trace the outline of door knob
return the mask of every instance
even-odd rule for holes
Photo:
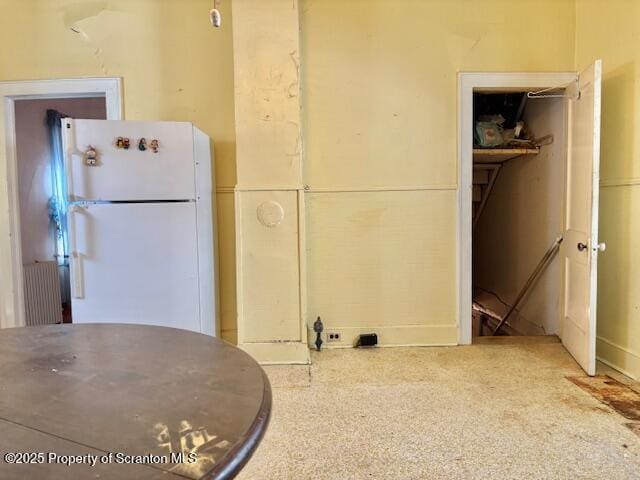
[[[577,245],[578,250],[582,252],[583,251],[587,249],[588,247],[587,245],[581,242],[580,241]]]
[[[603,241],[602,243],[598,243],[596,247],[594,247],[594,251],[598,251],[603,252],[606,250],[606,245]]]

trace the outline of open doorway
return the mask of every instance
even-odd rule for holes
[[[82,96],[73,98],[19,99],[14,102],[17,173],[17,191],[19,203],[21,256],[24,275],[24,292],[25,320],[27,325],[55,323],[72,323],[70,289],[69,256],[66,219],[67,197],[62,145],[61,119],[66,117],[92,119],[107,119],[105,96]]]
[[[566,102],[563,89],[557,89],[551,97],[529,97],[528,92],[501,91],[477,89],[473,97],[474,135],[473,158],[473,193],[472,198],[473,220],[472,236],[473,254],[472,276],[473,286],[472,309],[474,337],[498,335],[558,335],[560,327],[561,266],[556,239],[562,237],[564,217],[564,199],[566,143]]]
[[[460,344],[471,344],[475,334],[557,335],[567,350],[588,374],[595,375],[596,351],[597,256],[605,248],[598,238],[601,82],[602,62],[598,60],[580,72],[550,73],[459,73],[459,137],[458,248]],[[474,332],[474,298],[479,305],[479,295],[489,296],[495,308],[491,321],[477,319]]]
[[[109,78],[97,78],[55,79],[0,82],[0,121],[3,125],[0,141],[0,265],[0,328],[26,326],[25,292],[27,287],[23,261],[29,261],[28,256],[23,259],[22,248],[22,222],[31,222],[31,216],[27,219],[21,212],[19,173],[16,119],[16,105],[26,105],[18,102],[37,100],[52,102],[68,99],[100,98],[104,105],[104,114],[108,120],[121,120],[123,115],[122,90],[122,79],[113,77]],[[42,127],[41,134],[46,131],[45,122],[46,110],[45,117],[36,119]],[[61,107],[62,113],[70,114]],[[27,140],[27,149],[32,144]],[[38,180],[34,177],[33,181],[37,184]]]

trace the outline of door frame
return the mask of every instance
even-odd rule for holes
[[[458,72],[458,120],[457,124],[458,136],[457,154],[458,176],[457,203],[457,283],[458,344],[464,345],[472,343],[472,194],[473,160],[472,156],[473,142],[473,92],[477,89],[488,90],[513,90],[542,89],[567,85],[577,79],[577,72],[524,72],[514,73],[492,72]]]
[[[122,79],[118,77],[101,77],[0,82],[0,133],[0,162],[0,328],[26,326],[25,314],[19,204],[17,170],[15,107],[15,100],[66,98],[105,97],[106,117],[110,120],[120,120],[123,116]]]

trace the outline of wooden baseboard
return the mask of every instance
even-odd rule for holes
[[[458,329],[456,325],[419,325],[364,327],[333,327],[326,324],[322,336],[323,343],[322,348],[346,348],[353,347],[359,335],[367,333],[376,333],[378,337],[378,345],[382,347],[389,346],[449,346],[458,344]],[[308,344],[313,347],[316,335],[312,328],[308,328]],[[328,333],[340,333],[340,341],[328,341]]]
[[[300,342],[267,342],[263,343],[242,343],[237,346],[244,350],[262,365],[293,364],[310,364],[310,354],[307,344]]]
[[[640,354],[634,352],[598,335],[596,345],[597,359],[603,363],[631,378],[635,380],[640,380]]]

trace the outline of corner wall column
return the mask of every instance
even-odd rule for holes
[[[236,147],[238,183],[235,192],[236,212],[236,252],[238,319],[238,345],[262,363],[309,363],[304,310],[304,262],[302,257],[304,233],[304,196],[302,186],[302,163],[299,67],[299,21],[297,0],[233,0],[233,15]]]

